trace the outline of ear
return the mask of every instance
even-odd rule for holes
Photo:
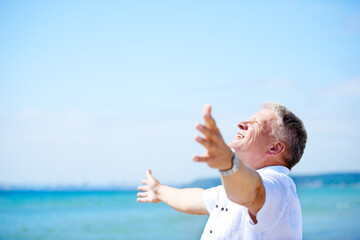
[[[281,141],[277,141],[279,142],[274,143],[267,152],[268,155],[277,155],[285,151],[286,147],[285,143]]]

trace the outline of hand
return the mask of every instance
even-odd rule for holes
[[[142,191],[137,194],[138,197],[137,200],[139,202],[148,202],[155,203],[160,202],[159,196],[158,194],[158,190],[161,185],[159,181],[153,177],[150,169],[149,168],[146,172],[147,178],[142,181],[143,184],[145,184],[145,186],[140,186],[138,187],[138,191]]]
[[[206,148],[206,154],[202,156],[193,156],[193,160],[197,162],[206,162],[210,168],[215,168],[221,170],[226,170],[231,169],[232,165],[232,161],[233,153],[229,147],[225,143],[219,129],[217,127],[214,119],[211,115],[211,105],[205,105],[203,109],[203,115],[205,126],[199,123],[196,125],[196,129],[203,133],[205,137],[195,136],[195,140]]]

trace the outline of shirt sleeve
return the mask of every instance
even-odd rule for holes
[[[203,193],[203,200],[207,209],[208,213],[210,214],[215,206],[217,201],[218,201],[219,197],[221,191],[223,191],[223,186],[219,185],[221,186],[214,187],[209,189],[206,189]]]
[[[288,206],[288,189],[287,185],[288,181],[287,176],[282,174],[265,174],[261,176],[265,189],[265,200],[264,204],[257,214],[256,219],[257,217],[257,224],[254,226],[259,230],[265,231],[270,228],[274,225],[278,223],[284,213],[285,210]]]

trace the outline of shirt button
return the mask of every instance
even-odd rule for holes
[[[221,211],[225,210],[223,209],[225,208],[221,208]]]
[[[225,211],[228,211],[228,208],[226,208]]]
[[[211,233],[212,233],[212,230],[208,231]]]
[[[216,208],[218,208],[218,205],[216,205]]]

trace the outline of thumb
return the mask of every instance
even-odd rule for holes
[[[152,175],[151,169],[148,169],[146,172],[146,176],[150,179],[154,179],[154,177]]]

